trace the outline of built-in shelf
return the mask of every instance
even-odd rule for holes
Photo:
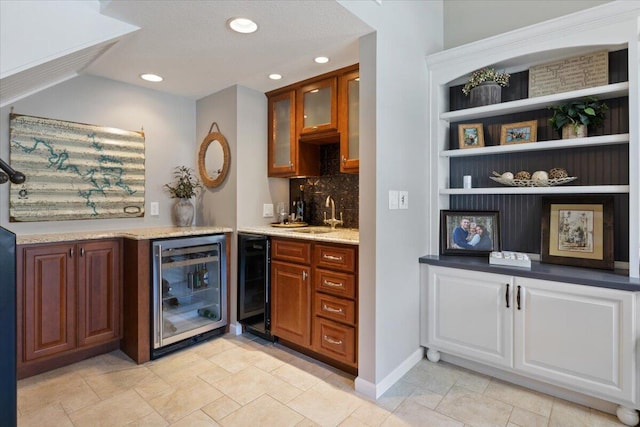
[[[445,150],[440,153],[440,157],[462,157],[488,155],[502,154],[506,153],[547,150],[605,145],[625,144],[629,142],[629,133],[621,134],[609,135],[581,138],[541,141],[533,143],[528,143],[505,145],[461,149],[449,150]]]
[[[441,113],[439,117],[443,120],[451,122],[455,122],[465,120],[470,120],[534,110],[560,104],[566,100],[591,96],[596,96],[600,99],[607,99],[628,96],[629,86],[629,82],[622,82],[608,85],[589,88],[525,99],[454,111]]]
[[[493,187],[473,188],[469,189],[459,188],[439,189],[439,195],[467,195],[490,194],[598,194],[629,193],[629,185],[602,185],[600,186],[564,186],[542,187]]]

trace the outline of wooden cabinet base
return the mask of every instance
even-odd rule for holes
[[[120,339],[98,345],[93,346],[85,349],[76,349],[66,354],[61,354],[26,363],[22,363],[18,362],[17,369],[17,379],[23,379],[41,373],[55,369],[74,363],[102,354],[116,350],[120,348]]]
[[[150,360],[150,352],[151,318],[150,311],[151,307],[150,248],[150,240],[136,240],[124,239],[123,242],[125,263],[123,265],[123,328],[122,350],[138,364],[144,363]]]

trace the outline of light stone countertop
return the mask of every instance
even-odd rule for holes
[[[167,226],[165,227],[141,228],[136,228],[124,230],[98,231],[85,231],[61,233],[37,234],[20,234],[16,233],[16,244],[20,245],[29,244],[46,243],[81,240],[90,240],[108,238],[126,238],[136,240],[143,240],[175,237],[205,235],[208,234],[216,234],[233,232],[233,228],[227,227],[197,226],[189,227],[184,227]]]
[[[267,226],[252,226],[250,227],[240,227],[237,232],[266,235],[276,237],[294,238],[297,239],[344,244],[359,245],[359,231],[356,229],[347,229],[339,227],[332,231],[321,233],[316,232],[330,230],[330,227],[322,227],[314,226],[295,228],[282,228]]]

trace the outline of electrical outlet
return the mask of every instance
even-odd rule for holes
[[[390,210],[394,210],[398,209],[399,202],[399,198],[398,191],[393,190],[389,190],[389,208]]]
[[[159,216],[159,203],[157,202],[151,202],[150,205],[150,215],[153,216]]]
[[[274,217],[274,205],[272,204],[263,204],[263,217],[266,218],[270,218]]]
[[[399,191],[399,209],[408,209],[408,191]]]

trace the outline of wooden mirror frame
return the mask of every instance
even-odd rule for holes
[[[230,152],[228,143],[224,135],[218,132],[210,132],[203,140],[200,146],[198,158],[198,166],[200,175],[204,185],[207,187],[217,187],[222,184],[229,170],[230,158]],[[210,144],[216,140],[220,145],[223,151],[223,164],[222,168],[218,170],[218,175],[215,179],[209,175],[206,169],[205,160],[206,153]]]

